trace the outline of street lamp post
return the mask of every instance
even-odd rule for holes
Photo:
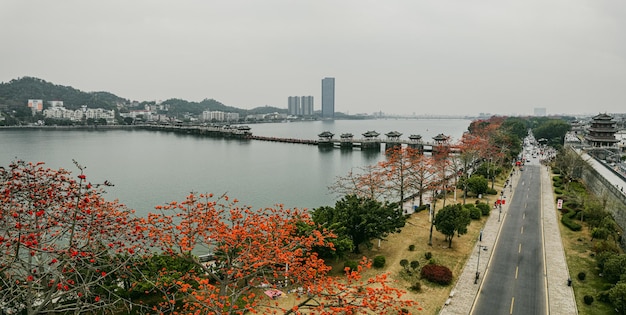
[[[480,257],[481,249],[485,251],[487,250],[487,246],[482,245],[478,245],[478,257],[476,270],[475,281],[474,283],[477,284],[480,276],[479,267],[480,261]]]
[[[499,211],[498,222],[502,221],[501,220],[502,206],[502,205],[501,203],[499,206]]]

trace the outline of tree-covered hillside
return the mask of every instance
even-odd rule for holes
[[[40,99],[44,101],[44,108],[47,106],[48,102],[56,100],[63,101],[64,107],[70,109],[77,109],[83,105],[87,105],[91,108],[116,109],[120,105],[124,105],[128,108],[130,104],[129,100],[117,96],[108,92],[84,92],[69,86],[57,85],[38,78],[30,77],[23,77],[9,81],[8,83],[0,83],[0,110],[3,107],[16,111],[24,111],[29,99]],[[200,102],[191,102],[180,99],[169,99],[162,103],[169,105],[169,113],[173,115],[185,113],[189,113],[197,115],[206,110],[214,111],[235,112],[241,115],[255,114],[280,113],[286,113],[287,109],[268,106],[259,107],[249,110],[237,108],[225,105],[216,100],[208,98]],[[153,104],[155,102],[142,102],[140,106],[148,103]]]
[[[38,78],[28,77],[23,77],[9,81],[8,83],[0,83],[0,104],[12,107],[18,107],[25,106],[29,99],[39,99],[43,100],[45,105],[50,101],[58,100],[63,102],[65,108],[72,109],[77,109],[84,105],[88,105],[95,108],[114,109],[118,103],[123,104],[129,101],[107,92],[84,92],[68,86],[57,85]]]

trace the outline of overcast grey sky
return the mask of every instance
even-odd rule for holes
[[[548,114],[571,113],[626,112],[626,0],[386,0],[382,1],[358,0],[171,0],[65,0],[61,1],[1,0],[0,5],[0,81],[5,82],[24,76],[34,76],[56,84],[71,86],[84,91],[107,91],[128,99],[141,101],[180,98],[192,101],[212,98],[230,106],[246,108],[268,105],[286,108],[288,96],[314,95],[316,111],[321,107],[321,78],[336,77],[336,110],[352,114],[378,112],[401,114],[475,114],[482,112],[510,115],[532,114],[534,107],[546,107]]]

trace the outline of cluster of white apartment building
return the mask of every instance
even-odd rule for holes
[[[115,110],[107,110],[100,108],[89,108],[84,104],[80,109],[72,110],[64,108],[62,101],[51,101],[49,103],[50,107],[42,111],[45,118],[62,119],[68,119],[72,121],[81,121],[84,119],[95,119],[93,120],[105,119],[109,123],[115,123]],[[31,102],[29,99],[29,105]]]
[[[203,111],[199,118],[203,121],[217,121],[221,122],[225,121],[228,122],[235,121],[235,122],[239,120],[239,113],[228,112],[216,111]]]

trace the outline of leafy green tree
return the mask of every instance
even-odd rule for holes
[[[448,205],[441,209],[436,215],[435,224],[437,230],[446,236],[446,239],[449,243],[449,247],[451,247],[452,241],[455,234],[462,235],[467,233],[467,228],[471,222],[470,214],[468,209],[463,208],[461,204],[456,204],[454,205]]]
[[[604,266],[603,273],[606,280],[611,283],[616,283],[622,279],[622,275],[626,275],[626,255],[617,255],[609,258],[605,261]]]
[[[503,121],[501,128],[505,130],[508,133],[514,135],[519,139],[523,139],[528,133],[528,122],[518,117],[508,117]]]
[[[557,148],[561,148],[564,141],[565,134],[571,129],[571,125],[567,121],[560,119],[551,119],[544,121],[532,130],[534,135],[537,140],[543,138],[548,140],[547,145]]]
[[[613,287],[609,291],[609,298],[615,307],[618,314],[626,314],[626,283],[620,282]]]
[[[481,175],[474,175],[465,181],[467,181],[467,189],[471,192],[477,196],[480,194],[482,194],[486,193],[489,187],[488,184],[488,180]]]
[[[405,226],[406,219],[402,212],[395,203],[384,203],[368,198],[364,198],[353,195],[348,195],[335,203],[335,208],[327,206],[314,209],[312,215],[313,221],[332,231],[340,237],[343,235],[347,236],[351,239],[354,246],[353,251],[359,254],[359,245],[364,244],[369,248],[372,246],[371,240],[376,238],[381,239],[392,233],[399,232],[401,228]]]

